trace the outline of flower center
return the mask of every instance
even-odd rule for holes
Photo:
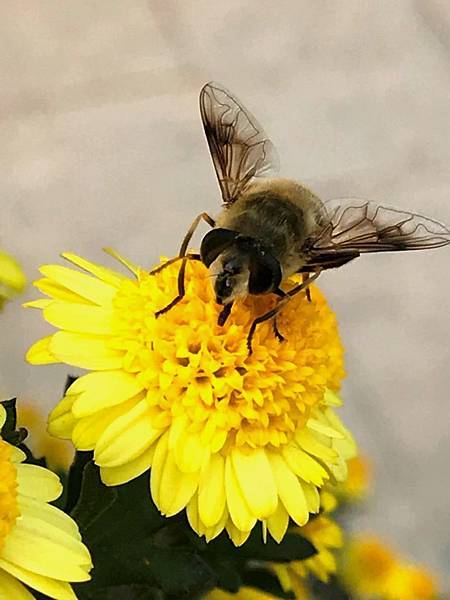
[[[189,262],[186,274],[186,295],[181,302],[157,319],[154,313],[168,304],[176,295],[179,264],[172,265],[154,276],[142,271],[138,281],[124,281],[116,296],[114,306],[112,348],[124,351],[123,368],[138,377],[154,414],[156,426],[165,427],[177,419],[184,431],[203,436],[202,443],[211,444],[215,450],[232,445],[258,447],[269,445],[276,447],[287,443],[308,418],[312,409],[322,401],[326,387],[337,391],[343,374],[342,347],[339,339],[335,317],[318,289],[313,287],[311,303],[303,293],[295,296],[278,317],[277,326],[286,340],[280,343],[274,334],[273,323],[269,321],[258,326],[253,341],[253,355],[248,355],[247,338],[252,321],[272,308],[278,299],[271,295],[252,297],[236,302],[226,323],[222,327],[217,323],[221,307],[216,305],[209,271],[200,263]]]
[[[11,461],[12,447],[8,444],[0,439],[0,553],[6,538],[14,524],[17,518],[20,514],[17,501],[17,474],[15,466]]]

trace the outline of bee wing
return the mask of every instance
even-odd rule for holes
[[[324,208],[323,226],[316,235],[308,240],[308,250],[311,257],[310,264],[334,262],[342,264],[346,256],[349,260],[363,253],[416,250],[435,248],[450,244],[450,230],[444,225],[432,219],[408,212],[381,206],[374,203],[355,199],[338,199],[325,203]]]
[[[278,170],[278,156],[275,148],[255,118],[239,102],[231,93],[218,83],[209,82],[202,88],[199,99],[201,116],[205,133],[221,191],[224,203],[232,204],[247,186],[251,179],[265,175],[270,170]]]

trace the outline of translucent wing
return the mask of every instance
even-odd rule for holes
[[[204,86],[200,93],[200,110],[205,133],[221,191],[224,203],[229,204],[235,201],[253,178],[263,176],[271,170],[278,170],[278,158],[275,148],[257,121],[239,102],[232,94],[219,84],[211,82]]]
[[[441,223],[416,214],[392,208],[383,207],[370,202],[354,199],[334,200],[324,204],[323,226],[317,234],[308,240],[307,248],[310,259],[307,264],[327,268],[339,266],[363,253],[417,250],[435,248],[450,244],[450,230]]]

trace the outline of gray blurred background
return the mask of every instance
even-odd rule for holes
[[[445,0],[360,2],[302,1],[130,1],[75,2],[4,0],[0,6],[0,157],[1,210],[0,245],[21,260],[30,281],[38,277],[37,265],[58,260],[58,252],[69,249],[95,260],[104,260],[100,248],[108,244],[142,265],[150,265],[160,253],[174,253],[192,218],[204,209],[214,214],[219,209],[219,194],[198,114],[197,97],[201,85],[212,78],[225,84],[255,113],[279,149],[283,176],[300,179],[324,198],[358,196],[426,214],[450,223],[449,183],[450,7]],[[375,464],[376,488],[369,505],[354,521],[355,529],[375,530],[396,542],[409,555],[447,574],[450,554],[449,315],[449,248],[429,252],[365,257],[321,279],[321,285],[337,313],[347,353],[344,417]],[[30,399],[47,408],[58,402],[67,367],[30,367],[22,359],[28,345],[49,331],[36,312],[22,310],[18,302],[9,305],[1,319],[1,392]],[[26,298],[38,296],[28,287]]]

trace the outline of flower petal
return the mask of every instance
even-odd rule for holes
[[[50,351],[59,361],[71,365],[87,369],[98,370],[108,370],[117,369],[122,366],[123,358],[123,354],[108,347],[104,338],[63,331],[59,331],[53,335],[50,345]]]
[[[319,458],[327,463],[334,463],[338,460],[338,455],[336,451],[326,446],[317,440],[315,436],[305,429],[304,429],[297,432],[296,436],[296,440],[303,450],[304,450],[310,454]]]
[[[65,258],[65,259],[97,277],[102,280],[111,285],[118,288],[125,279],[127,278],[122,274],[106,267],[97,264],[87,260],[75,254],[69,252],[65,252],[60,255]]]
[[[236,527],[232,520],[230,518],[226,525],[226,529],[229,536],[232,541],[233,541],[234,545],[238,547],[243,545],[247,540],[250,536],[251,530],[247,531],[243,531]]]
[[[134,275],[139,276],[140,272],[141,272],[141,268],[136,265],[127,259],[126,259],[116,251],[113,249],[105,246],[102,250],[117,260],[130,270]]]
[[[305,496],[301,485],[297,477],[288,466],[281,455],[271,451],[269,456],[276,482],[278,489],[279,496],[291,518],[300,526],[304,525],[309,520],[309,513]]]
[[[174,446],[173,453],[175,459],[178,467],[181,471],[188,473],[198,471],[207,459],[209,452],[209,448],[202,443],[199,435],[190,433],[186,431],[182,431],[178,437]]]
[[[46,577],[51,577],[63,581],[85,581],[90,579],[88,572],[91,562],[89,552],[82,542],[74,539],[48,524],[30,517],[23,516],[17,519],[15,526],[11,533],[7,536],[2,552],[3,559],[25,569]]]
[[[251,511],[241,490],[235,473],[233,467],[231,457],[227,455],[225,463],[225,484],[227,503],[231,519],[238,530],[248,532],[252,529],[256,522],[256,518]]]
[[[26,589],[16,578],[10,575],[7,572],[0,568],[0,600],[35,600],[34,596],[29,592]]]
[[[56,579],[39,575],[2,559],[0,559],[0,566],[12,576],[22,581],[27,585],[32,588],[51,598],[58,600],[78,600],[69,583],[55,580]],[[9,595],[3,597],[12,600],[20,600],[22,596],[16,595]],[[0,570],[0,599],[3,600],[1,583],[2,581],[1,568]],[[24,596],[24,598],[30,598],[33,600],[33,596]]]
[[[51,298],[69,302],[84,303],[91,305],[91,302],[85,298],[71,291],[52,280],[47,278],[41,278],[41,279],[34,281],[33,284],[40,292]]]
[[[57,475],[44,467],[28,464],[18,464],[17,467],[18,494],[32,498],[39,499],[48,502],[53,501],[61,495],[63,488]]]
[[[167,516],[172,516],[184,508],[189,502],[198,487],[199,473],[183,473],[177,466],[173,457],[173,453],[168,450],[168,434],[166,433],[160,440],[157,445],[153,461],[151,472],[151,491],[154,502],[162,513]]]
[[[267,518],[267,527],[272,537],[279,543],[281,542],[287,530],[289,523],[289,515],[282,502],[279,502],[276,511],[271,516]]]
[[[98,279],[85,274],[73,269],[59,265],[45,265],[40,268],[40,272],[46,277],[52,280],[71,291],[99,305],[106,306],[110,306],[117,292],[117,288]]]
[[[223,457],[219,454],[213,454],[210,458],[207,464],[203,469],[200,476],[198,496],[198,509],[199,517],[206,527],[211,527],[219,522],[223,514],[226,503],[225,480],[225,462]]]
[[[50,345],[54,335],[52,335],[43,338],[34,343],[28,350],[26,354],[26,359],[29,363],[34,365],[55,364],[61,361],[54,356],[50,349]]]
[[[65,532],[74,538],[80,540],[81,538],[77,524],[71,517],[58,508],[46,502],[25,496],[21,496],[19,499],[19,506],[21,514],[26,514],[27,516],[42,520],[47,523]]]
[[[114,486],[123,484],[139,476],[150,468],[152,463],[156,447],[154,443],[151,447],[135,459],[123,465],[115,467],[100,467],[100,474],[103,483],[108,486]]]
[[[265,450],[261,448],[245,451],[238,448],[233,448],[231,455],[234,469],[240,488],[253,515],[260,519],[264,519],[273,514],[276,510],[278,502],[278,497],[276,485],[270,464]]]
[[[321,486],[324,480],[329,479],[329,475],[325,469],[311,456],[299,448],[289,445],[283,449],[283,455],[288,465],[297,476],[301,477],[306,482],[311,482],[317,485]]]
[[[55,327],[72,332],[84,333],[96,335],[110,334],[113,314],[112,308],[106,308],[102,306],[97,306],[91,305],[70,303],[56,300],[51,302],[43,309],[43,315],[46,321]]]
[[[125,414],[136,406],[138,399],[133,398],[114,407],[104,409],[92,415],[87,416],[77,420],[72,433],[72,440],[76,448],[83,450],[93,450],[98,440],[108,426],[117,418]]]
[[[75,417],[80,418],[94,413],[105,408],[119,404],[138,394],[143,388],[136,377],[130,374],[120,370],[95,371],[87,374],[79,378],[69,387],[67,391],[74,394],[79,394],[76,399],[73,405],[72,410]]]
[[[95,449],[94,458],[97,465],[104,467],[116,467],[136,458],[149,448],[160,435],[164,431],[153,427],[148,405],[147,401],[143,399],[132,409],[126,413],[117,417],[105,430],[97,441]]]

